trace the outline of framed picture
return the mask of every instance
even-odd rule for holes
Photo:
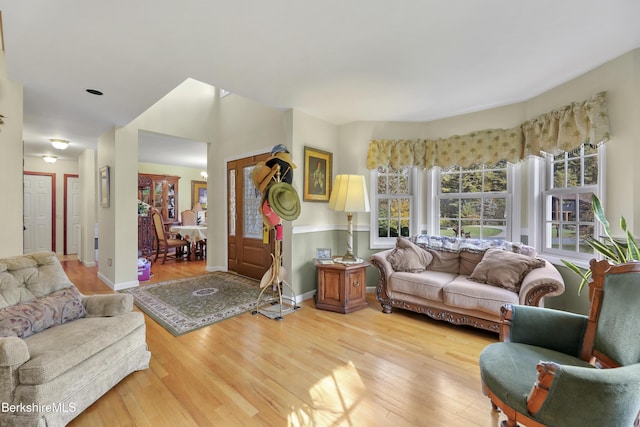
[[[207,209],[207,181],[198,181],[192,180],[192,205],[191,203],[192,209],[198,202],[204,211]]]
[[[332,153],[304,146],[304,184],[303,201],[313,201],[328,202],[331,190],[332,168]]]
[[[110,166],[105,166],[99,169],[99,181],[100,189],[99,187],[100,197],[100,206],[106,208],[110,206]]]
[[[329,248],[317,248],[316,251],[316,259],[319,260],[331,260],[332,258],[331,253],[331,249]]]

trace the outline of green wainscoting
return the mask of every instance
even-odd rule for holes
[[[342,255],[346,250],[346,230],[341,230],[322,231],[293,234],[293,246],[292,263],[294,271],[290,272],[288,281],[292,286],[298,297],[307,296],[317,290],[317,272],[313,261],[316,255],[316,248],[330,248],[334,256]],[[565,282],[566,289],[563,295],[545,298],[545,306],[551,308],[582,314],[588,314],[589,307],[588,292],[586,287],[580,296],[578,293],[579,277],[562,265],[556,265]],[[354,255],[367,260],[374,253],[382,250],[369,250],[369,231],[354,231]],[[373,267],[368,267],[366,275],[367,287],[376,287],[379,280],[378,270]]]

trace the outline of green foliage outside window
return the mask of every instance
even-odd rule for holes
[[[377,179],[376,186],[378,197],[377,196],[378,228],[378,237],[383,238],[396,237],[400,236],[409,237],[410,233],[411,198],[410,185],[409,168],[397,169],[390,167],[379,167],[377,171]]]
[[[439,199],[440,217],[440,234],[447,236],[482,238],[505,238],[507,234],[507,213],[508,201],[507,163],[503,161],[494,166],[476,165],[466,169],[456,166],[440,173],[440,195]]]

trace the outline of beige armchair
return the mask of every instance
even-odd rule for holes
[[[82,295],[68,279],[54,252],[39,252],[32,254],[0,259],[0,402],[6,405],[0,413],[0,426],[64,426],[130,373],[147,368],[151,357],[146,344],[146,328],[143,313],[132,311],[133,299],[130,294]]]

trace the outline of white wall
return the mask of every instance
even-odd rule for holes
[[[293,109],[293,148],[292,159],[297,167],[294,171],[294,179],[293,184],[299,195],[301,202],[301,214],[295,222],[295,227],[321,227],[325,225],[334,226],[343,215],[337,216],[335,211],[329,210],[327,202],[320,202],[304,201],[304,176],[309,173],[304,169],[304,147],[309,147],[332,153],[332,174],[329,178],[332,186],[335,176],[340,172],[341,168],[337,168],[338,162],[342,159],[350,159],[349,154],[342,152],[338,154],[338,126],[331,124],[299,111]],[[339,147],[343,149],[347,147]]]
[[[22,85],[8,79],[4,50],[0,50],[0,112],[4,117],[4,125],[0,126],[0,147],[2,147],[2,154],[0,158],[0,195],[4,208],[0,210],[0,222],[3,226],[2,245],[0,245],[0,256],[11,256],[23,254],[23,170],[21,161],[23,154],[22,134],[23,126],[23,90]]]
[[[81,198],[82,201],[81,206],[81,253],[78,254],[78,258],[85,266],[94,266],[96,261],[95,254],[95,228],[97,220],[96,206],[98,197],[97,185],[98,181],[96,162],[96,154],[95,150],[86,150],[79,156],[78,165],[80,178]]]

